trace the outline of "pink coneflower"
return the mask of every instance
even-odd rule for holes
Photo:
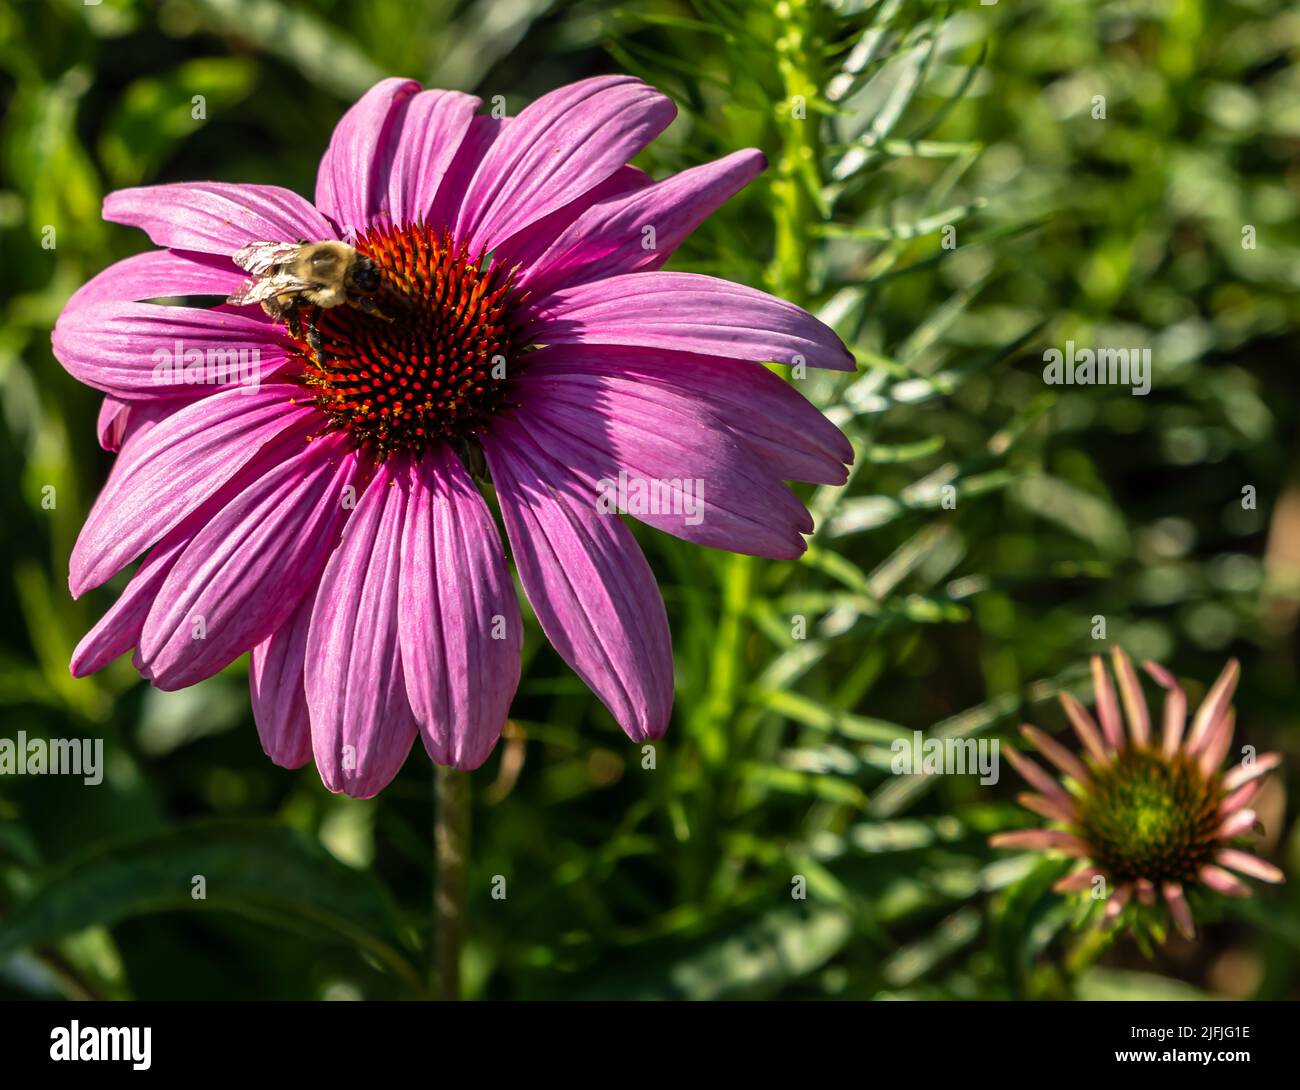
[[[1190,938],[1196,933],[1186,894],[1189,886],[1197,883],[1226,896],[1250,896],[1250,890],[1237,874],[1277,883],[1284,877],[1276,867],[1241,849],[1238,842],[1258,824],[1251,805],[1264,784],[1264,776],[1281,762],[1278,753],[1251,756],[1225,773],[1220,769],[1232,743],[1235,714],[1230,702],[1240,672],[1236,660],[1229,662],[1204,699],[1185,734],[1187,701],[1175,677],[1154,663],[1143,664],[1148,674],[1167,691],[1161,733],[1155,734],[1137,675],[1127,655],[1116,647],[1113,656],[1124,715],[1101,657],[1091,659],[1098,721],[1067,693],[1059,698],[1086,752],[1078,756],[1032,725],[1020,727],[1026,738],[1064,777],[1059,783],[1033,761],[1008,749],[1011,764],[1036,791],[1017,796],[1022,805],[1052,822],[1054,828],[1000,833],[990,839],[995,846],[1060,852],[1083,863],[1054,886],[1058,892],[1102,889],[1106,896],[1105,919],[1114,920],[1130,908],[1136,925],[1162,900],[1179,932]]]
[[[520,674],[521,618],[493,515],[475,483],[484,454],[518,573],[545,635],[635,741],[661,736],[674,695],[670,637],[660,592],[630,530],[598,500],[611,481],[702,482],[690,508],[662,503],[631,507],[644,522],[693,542],[776,559],[799,556],[812,520],[784,481],[842,483],[853,452],[840,432],[763,362],[852,370],[853,358],[831,329],[791,303],[714,277],[657,271],[699,222],[762,171],[763,155],[748,149],[657,182],[627,163],[668,125],[676,111],[667,97],[632,77],[599,77],[554,90],[511,119],[479,115],[479,99],[394,78],[378,83],[342,118],[320,165],[314,204],[280,187],[209,182],[116,191],[105,200],[105,219],[142,228],[160,248],[112,265],[72,296],[53,333],[54,353],[72,375],[106,393],[99,427],[104,448],[121,452],[71,555],[70,589],[78,597],[145,555],[117,602],[76,649],[71,670],[82,677],[134,648],[134,664],[155,686],[172,691],[211,676],[248,650],[254,713],[265,750],[277,764],[297,768],[313,757],[329,789],[369,798],[397,774],[418,732],[434,762],[466,769],[483,763],[500,735]],[[380,314],[347,303],[316,310],[310,328],[224,301],[250,280],[231,257],[261,243],[347,242],[381,273]],[[159,304],[156,299],[215,296],[208,307]],[[251,357],[261,369],[251,386],[244,366]]]

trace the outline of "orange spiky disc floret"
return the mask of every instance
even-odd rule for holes
[[[317,354],[303,334],[300,340],[301,380],[311,391],[318,407],[382,460],[399,451],[422,451],[435,442],[466,440],[507,401],[507,362],[519,357],[510,322],[513,301],[510,273],[489,260],[472,259],[466,246],[423,224],[374,227],[354,244],[358,252],[374,260],[383,275],[384,288],[376,300],[382,317],[347,304],[313,312],[321,349]]]

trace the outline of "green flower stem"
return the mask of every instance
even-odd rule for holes
[[[470,833],[470,782],[468,774],[441,766],[435,766],[435,840],[436,868],[434,894],[434,993],[438,999],[455,1000],[461,998],[460,963],[465,934],[468,885],[468,860]]]
[[[817,191],[820,184],[820,115],[817,110],[821,64],[818,22],[822,0],[777,0],[772,9],[777,31],[777,68],[785,96],[776,109],[776,123],[783,148],[775,165],[772,192],[774,199],[775,240],[774,259],[768,275],[775,292],[789,301],[803,306],[809,293],[810,277],[808,238],[810,226],[817,217]]]

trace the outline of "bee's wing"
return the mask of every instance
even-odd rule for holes
[[[295,256],[302,247],[298,244],[279,242],[250,242],[237,251],[232,258],[235,264],[256,276],[264,273]]]
[[[227,303],[239,306],[261,302],[282,295],[311,289],[316,286],[311,282],[301,280],[286,273],[244,281],[243,285],[227,298]]]

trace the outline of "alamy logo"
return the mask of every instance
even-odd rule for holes
[[[703,521],[703,499],[704,481],[697,479],[664,479],[632,477],[625,471],[620,471],[618,479],[604,478],[597,482],[597,511],[602,514],[619,513],[633,515],[682,515],[686,525],[697,526]]]
[[[1043,355],[1045,365],[1042,378],[1049,385],[1131,385],[1134,396],[1148,394],[1151,388],[1152,370],[1152,354],[1150,348],[1076,348],[1075,343],[1071,340],[1066,342],[1065,352],[1055,348],[1046,350]]]
[[[187,385],[237,385],[248,393],[256,392],[260,382],[260,348],[212,347],[202,348],[184,345],[178,338],[173,348],[159,347],[152,354],[153,365],[152,380],[156,385],[170,386]]]
[[[997,784],[999,777],[999,743],[998,739],[949,738],[925,737],[923,731],[915,731],[910,739],[904,738],[896,739],[891,745],[892,752],[891,769],[895,775],[979,775],[979,782],[983,785]]]
[[[103,781],[103,739],[47,739],[39,737],[29,738],[25,731],[19,731],[16,739],[0,738],[0,775],[63,775],[82,776],[85,785],[97,785]]]
[[[134,1070],[148,1070],[151,1065],[151,1027],[108,1027],[82,1026],[74,1019],[68,1027],[55,1027],[51,1032],[50,1058],[54,1061],[130,1061]]]

